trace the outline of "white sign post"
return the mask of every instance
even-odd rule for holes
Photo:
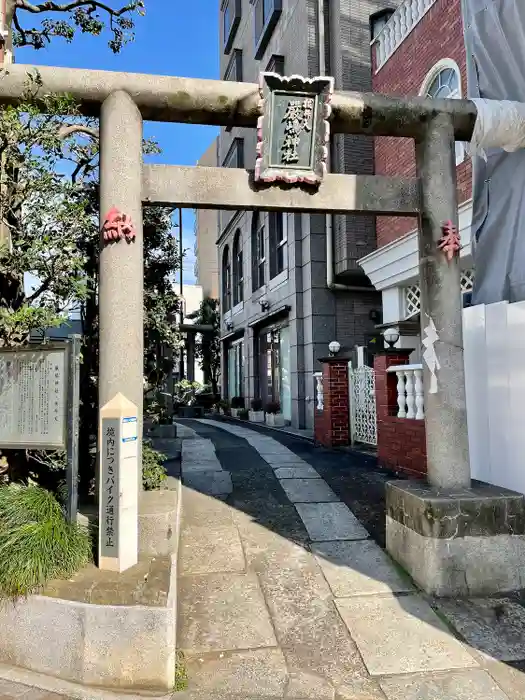
[[[119,572],[127,570],[138,562],[138,439],[138,426],[137,407],[119,393],[101,409],[99,431],[100,472],[99,489],[99,568]]]

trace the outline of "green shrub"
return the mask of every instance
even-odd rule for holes
[[[147,442],[143,442],[142,461],[142,472],[143,486],[144,490],[149,491],[159,489],[162,483],[167,477],[166,468],[162,465],[166,458],[165,455],[153,449],[151,445]]]
[[[57,578],[69,578],[92,559],[92,541],[87,529],[75,523],[71,524],[67,522],[60,504],[52,493],[36,485],[25,486],[13,484],[8,486],[0,486],[0,597],[17,598],[39,590],[50,580]]]
[[[245,409],[243,409],[239,411],[238,416],[241,420],[248,420],[249,418],[249,411]]]

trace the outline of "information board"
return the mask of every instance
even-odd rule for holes
[[[67,347],[50,346],[32,349],[0,351],[0,448],[28,448],[66,450],[68,370],[68,362]]]

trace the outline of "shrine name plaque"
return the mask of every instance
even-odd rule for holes
[[[0,350],[0,448],[30,448],[46,450],[66,450],[67,418],[68,367],[68,355],[66,346],[42,346],[34,349]]]
[[[281,182],[291,184],[320,185],[326,171],[330,134],[329,118],[331,113],[331,101],[334,83],[333,78],[321,77],[310,79],[299,76],[284,77],[273,73],[262,73],[260,78],[261,116],[258,122],[257,160],[255,170],[255,181],[263,183]]]

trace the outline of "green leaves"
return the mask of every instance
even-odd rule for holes
[[[11,0],[16,4],[13,20],[13,42],[15,46],[31,46],[37,50],[44,48],[55,38],[62,38],[71,43],[74,39],[77,31],[94,36],[102,35],[106,29],[109,33],[108,46],[115,53],[119,53],[123,46],[134,39],[134,20],[133,15],[136,11],[142,17],[145,13],[145,4],[143,0],[134,0],[123,5],[95,0],[72,0],[62,3],[48,0],[38,3],[31,3],[26,0]],[[27,27],[25,22],[28,15],[40,15],[45,15],[39,26]],[[54,14],[63,15],[57,19]]]

